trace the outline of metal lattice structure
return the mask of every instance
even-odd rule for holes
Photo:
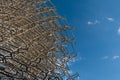
[[[72,39],[69,35],[71,28],[67,25],[65,23],[60,15],[58,15],[53,4],[50,0],[0,0],[0,80],[64,80],[63,76],[67,76],[67,80],[74,80],[74,77],[78,76],[78,74],[71,76],[69,72],[70,68],[69,70],[68,64],[70,60],[72,60],[73,56],[72,52],[68,51],[73,49],[67,46],[72,43]]]

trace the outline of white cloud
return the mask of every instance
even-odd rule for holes
[[[107,18],[108,21],[113,22],[114,20],[115,19],[108,17],[110,18]]]
[[[93,21],[88,21],[87,24],[89,25],[93,25],[101,23],[97,20]]]
[[[111,58],[115,60],[120,58],[120,56],[114,56]]]
[[[120,59],[120,56],[116,56],[108,57],[110,56],[105,56],[100,58],[103,60],[107,60],[110,59],[111,60],[115,60]]]
[[[78,56],[72,59],[72,62],[77,62],[86,60],[86,57],[83,57],[78,55]]]
[[[109,58],[109,56],[105,56],[100,59],[105,60]]]
[[[86,60],[85,59],[85,58],[80,56],[79,55],[76,59],[76,61]]]
[[[119,26],[117,33],[118,32],[119,35],[120,33],[120,28]]]
[[[87,24],[90,25],[95,24],[93,22],[89,21],[88,20]]]
[[[99,24],[100,22],[97,20],[95,20],[95,24]]]

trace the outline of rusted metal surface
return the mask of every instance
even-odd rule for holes
[[[68,80],[74,80],[73,76],[70,75],[68,65],[69,61],[72,60],[73,56],[72,52],[69,51],[69,48],[67,44],[71,44],[72,46],[72,38],[67,35],[71,34],[72,33],[67,31],[71,31],[71,28],[64,22],[62,17],[56,12],[55,7],[51,1],[49,0],[0,0],[0,80],[64,80],[63,76],[67,76]]]

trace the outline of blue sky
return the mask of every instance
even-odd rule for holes
[[[52,0],[56,7],[59,14],[66,18],[67,18],[69,24],[75,28],[74,33],[76,37],[76,42],[77,44],[75,45],[76,51],[78,54],[78,56],[76,62],[72,64],[71,68],[73,73],[78,72],[80,73],[80,80],[120,80],[120,0]]]

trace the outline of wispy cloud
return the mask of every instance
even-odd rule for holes
[[[118,34],[120,34],[120,26],[117,31]]]
[[[114,18],[109,17],[105,19],[109,20],[107,21],[113,22],[114,20]]]
[[[104,60],[109,59],[109,56],[105,56],[100,59]]]
[[[86,57],[84,57],[79,55],[77,56],[71,60],[73,61],[71,62],[77,62],[86,60]]]
[[[94,21],[88,21],[87,23],[88,25],[92,25],[99,24],[101,22],[97,20]]]
[[[120,56],[113,56],[112,59],[115,60],[120,58]]]
[[[115,60],[120,59],[120,56],[116,55],[115,55],[111,57],[107,56],[104,56],[100,58],[103,60],[109,60],[107,59],[111,60]]]
[[[76,61],[81,61],[82,59],[82,61],[87,59],[84,57],[80,56],[76,58]]]
[[[93,22],[89,21],[88,20],[87,24],[90,25],[95,24]]]

